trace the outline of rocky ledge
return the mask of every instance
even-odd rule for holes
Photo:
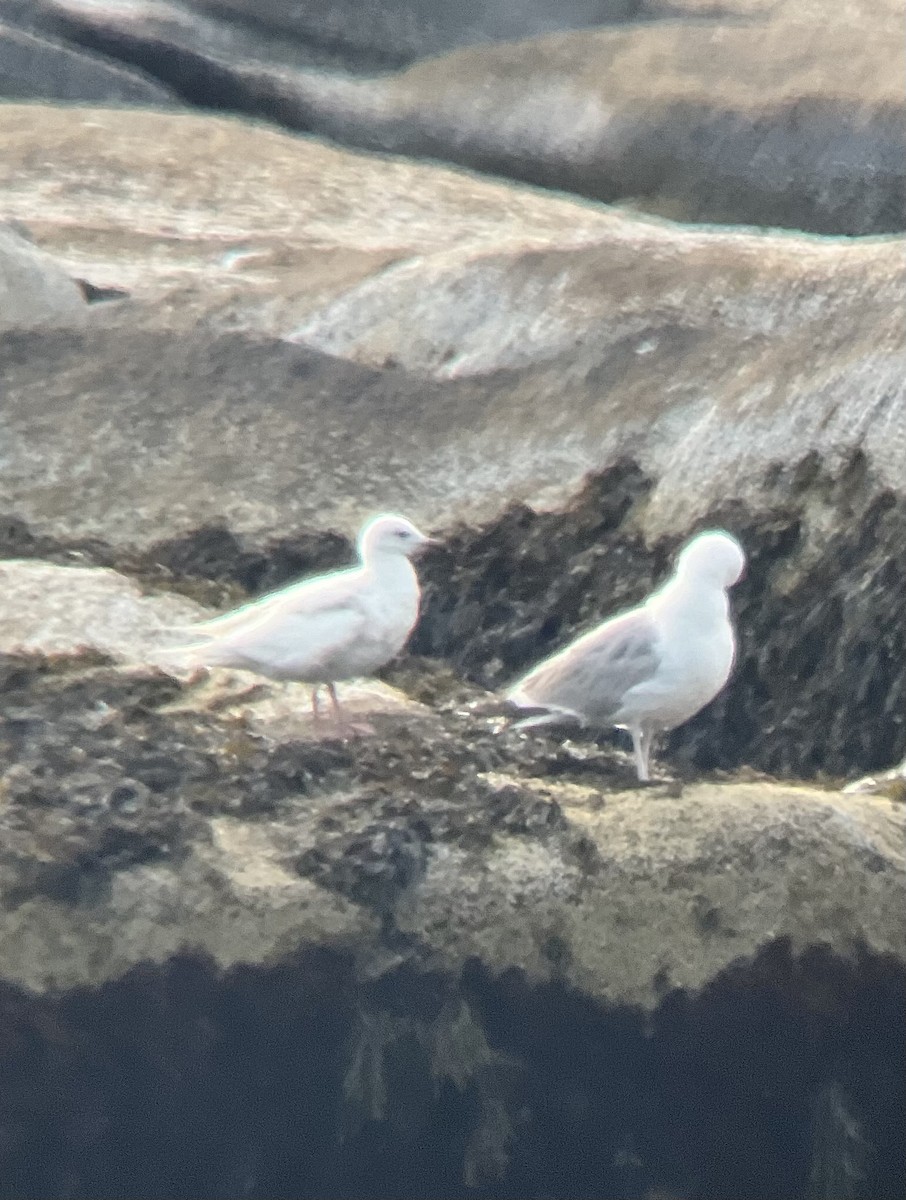
[[[421,1196],[454,1180],[467,1194],[652,1195],[661,1187],[725,1197],[785,1180],[789,1196],[821,1172],[835,1185],[871,1180],[877,1196],[896,1179],[902,1079],[889,1063],[888,1043],[902,1032],[906,979],[906,807],[896,798],[848,794],[742,772],[705,775],[672,762],[647,789],[634,785],[629,757],[610,740],[516,732],[492,712],[491,698],[431,660],[404,659],[385,683],[347,689],[344,699],[376,732],[349,743],[312,720],[303,686],[256,683],[227,672],[181,681],[152,664],[168,628],[201,612],[194,600],[145,588],[110,570],[24,561],[3,564],[0,910],[4,1021],[15,1071],[0,1120],[8,1135],[3,1170],[41,1180],[44,1195],[123,1194],[139,1172],[144,1194],[205,1195],[294,1195],[297,1178],[316,1181],[318,1195],[368,1195],[372,1175],[401,1195]],[[54,1095],[38,1169],[25,1124],[11,1116],[25,1095]],[[151,1093],[160,1112],[126,1160],[113,1152]],[[230,1109],[229,1140],[211,1108],[213,1090]],[[733,1165],[714,1155],[713,1137],[734,1141]],[[589,1139],[595,1149],[577,1161],[567,1151]],[[744,1132],[735,1125],[734,1105],[749,1113]],[[776,1120],[788,1127],[765,1154]]]
[[[410,1196],[454,1178],[472,1195],[511,1195],[527,1185],[564,1197],[579,1188],[684,1187],[701,1179],[719,1196],[787,1174],[792,1189],[818,1169],[846,1176],[838,1128],[850,1121],[869,1150],[850,1168],[885,1185],[895,1175],[893,1117],[904,1097],[884,1048],[902,1025],[906,860],[902,803],[755,778],[664,779],[646,790],[628,786],[628,756],[601,744],[518,735],[470,709],[468,696],[435,670],[412,663],[401,681],[431,704],[358,701],[378,733],[353,745],[325,736],[300,714],[274,721],[274,698],[199,692],[153,670],[119,668],[87,651],[73,656],[5,656],[3,663],[1,937],[6,984],[3,999],[17,1082],[5,1092],[5,1169],[36,1170],[24,1126],[9,1123],[23,1090],[57,1096],[41,1176],[49,1195],[121,1194],[134,1170],[166,1192],[191,1179],[204,1195],[273,1195],[299,1172],[334,1195],[366,1194],[368,1171]],[[128,1163],[110,1154],[149,1090],[159,1110]],[[734,1165],[715,1163],[711,1137],[729,1136],[728,1104],[747,1107],[747,1130],[734,1129]],[[558,1158],[594,1132],[593,1150],[569,1167]],[[230,1107],[228,1151],[210,1103]],[[818,1118],[831,1123],[830,1151],[815,1132]],[[765,1150],[775,1120],[790,1126]],[[538,1138],[557,1143],[557,1155],[541,1153]]]

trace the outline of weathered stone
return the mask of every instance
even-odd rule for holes
[[[167,105],[173,102],[171,93],[161,84],[134,71],[52,40],[6,24],[0,18],[0,96],[19,99],[40,98],[57,101],[112,102],[159,105]]]
[[[183,597],[171,594],[143,595],[134,582],[112,570],[7,559],[0,562],[0,653],[72,654],[87,649],[106,656],[136,663],[149,662],[154,649],[172,642],[170,630],[206,616],[205,610]]]
[[[904,1090],[899,1059],[906,989],[904,812],[900,796],[841,795],[836,777],[903,756],[906,684],[901,240],[852,245],[679,229],[430,166],[366,158],[212,117],[0,108],[7,155],[0,200],[74,276],[130,297],[88,310],[85,329],[8,332],[1,341],[3,454],[0,587],[0,1128],[0,1194],[51,1197],[460,1195],[553,1197],[902,1195]],[[751,565],[733,600],[742,639],[732,686],[666,747],[655,787],[630,790],[631,762],[606,739],[514,732],[467,678],[493,685],[661,579],[677,538],[702,521],[740,533]],[[426,606],[413,656],[366,689],[343,693],[376,732],[344,743],[308,718],[308,693],[226,674],[189,682],[152,666],[167,626],[310,570],[349,560],[348,535],[366,507],[404,507],[445,535],[422,563]],[[742,762],[820,779],[806,788],[745,773],[700,774]]]
[[[312,42],[340,44],[353,59],[373,56],[400,60],[423,56],[466,43],[494,39],[529,36],[539,31],[595,24],[634,16],[642,6],[641,0],[542,0],[514,4],[507,0],[469,0],[452,6],[437,0],[337,0],[327,4],[299,4],[289,0],[270,0],[261,6],[253,0],[214,0],[213,9],[257,20]]]
[[[213,605],[347,559],[344,542],[368,510],[399,509],[448,536],[448,550],[423,563],[429,593],[415,648],[443,657],[474,679],[495,687],[661,578],[676,541],[698,523],[725,525],[743,538],[754,564],[734,603],[744,638],[739,669],[728,692],[673,742],[702,766],[750,763],[775,772],[847,774],[889,766],[906,751],[906,646],[900,613],[906,461],[903,325],[906,263],[902,238],[828,242],[767,233],[691,230],[425,165],[373,158],[210,117],[8,107],[1,114],[10,148],[2,201],[74,275],[130,289],[130,300],[92,308],[85,332],[9,334],[0,347],[5,384],[2,552],[123,567],[165,586],[167,576],[214,580]],[[33,163],[36,143],[55,157],[60,185],[51,191]],[[278,334],[307,338],[314,347],[292,345]]]
[[[650,538],[681,529],[731,496],[757,503],[775,466],[818,454],[834,473],[859,451],[882,487],[898,489],[904,476],[902,304],[906,264],[902,240],[824,243],[778,235],[683,230],[434,168],[349,154],[234,122],[187,116],[43,110],[12,106],[2,114],[9,149],[3,201],[74,274],[132,290],[135,303],[95,317],[85,335],[5,345],[8,439],[5,501],[30,525],[61,538],[99,536],[122,545],[166,538],[226,517],[233,530],[259,537],[339,523],[349,528],[372,506],[404,508],[428,524],[489,520],[515,500],[550,506],[570,500],[585,475],[631,453],[657,485],[643,520]],[[44,172],[30,166],[36,139],[57,157],[60,186],[48,197]],[[68,481],[79,461],[81,502],[73,506],[69,484],[53,487],[34,463],[55,464],[49,477]],[[331,357],[249,335],[280,333],[306,338]],[[62,401],[69,407],[67,426],[40,417]],[[365,367],[336,359],[337,353],[367,360]],[[126,360],[131,384],[124,390],[119,365]],[[160,432],[180,426],[177,445]]]
[[[31,1195],[99,1194],[166,1195],[188,1178],[195,1194],[265,1197],[322,1179],[341,1179],[338,1194],[357,1195],[385,1173],[388,1146],[407,1165],[427,1136],[444,1146],[442,1160],[393,1173],[393,1194],[417,1197],[426,1177],[440,1185],[530,1196],[541,1178],[549,1195],[637,1196],[639,1186],[715,1177],[712,1196],[729,1200],[752,1178],[759,1196],[790,1175],[866,1184],[872,1195],[893,1195],[902,1175],[901,1076],[889,1053],[903,1027],[906,808],[883,799],[735,778],[625,790],[629,758],[592,744],[516,734],[453,698],[432,715],[411,706],[353,745],[257,728],[246,712],[199,703],[199,691],[157,672],[110,667],[85,651],[70,656],[0,655],[0,1009],[6,1088],[0,1119],[13,1148],[0,1155],[0,1180],[25,1180]],[[189,602],[138,594],[108,571],[4,563],[2,629],[31,622],[61,649],[80,627],[131,654],[150,624]],[[532,1148],[545,1139],[605,1147],[582,1171]],[[122,1097],[152,1093],[163,1116],[137,1125]],[[787,1115],[792,1150],[763,1150],[779,1111]],[[22,1088],[40,1109],[45,1138],[33,1144],[34,1115],[18,1103]],[[409,686],[430,694],[443,681],[410,668]],[[713,1141],[735,1144],[729,1169]],[[97,621],[103,607],[114,617],[111,635]]]
[[[86,311],[85,300],[78,287],[53,258],[8,227],[0,226],[0,329],[31,329],[49,326],[78,326]]]
[[[900,3],[868,3],[831,14],[820,4],[791,0],[784,4],[722,11],[709,17],[554,35],[514,44],[472,48],[416,65],[399,76],[366,82],[309,77],[308,127],[354,144],[445,159],[610,201],[620,200],[677,219],[778,225],[827,233],[861,234],[903,230],[906,223],[906,142],[902,80],[906,63]],[[294,87],[300,98],[306,94],[301,80]],[[862,35],[853,43],[854,25]]]
[[[24,223],[59,260],[94,284],[125,288],[152,306],[156,327],[192,329],[202,317],[208,327],[280,334],[297,326],[314,308],[398,259],[440,250],[506,244],[575,244],[619,221],[606,211],[426,166],[341,151],[240,121],[180,114],[7,104],[0,115],[6,153],[0,168],[0,188],[5,214]],[[48,185],[50,160],[56,184]]]
[[[190,54],[202,73],[194,86],[203,88],[206,81],[216,84],[218,64],[223,81],[233,83],[235,96],[242,96],[243,75],[251,69],[304,64],[330,65],[348,70],[384,69],[462,45],[506,38],[521,38],[558,29],[572,29],[632,18],[642,7],[640,0],[539,0],[515,5],[508,0],[467,0],[452,6],[429,0],[331,0],[327,3],[292,3],[288,0],[219,0],[147,3],[143,0],[96,0],[90,7],[67,0],[50,0],[44,5],[45,21],[56,22],[77,40],[144,65],[188,91],[193,87],[185,70]]]
[[[619,781],[631,774],[627,755],[503,730],[498,721],[447,706],[432,714],[414,709],[384,716],[380,734],[344,747],[333,740],[263,737],[241,713],[212,712],[169,677],[68,661],[5,657],[3,661],[3,896],[0,926],[5,978],[35,989],[102,983],[141,961],[162,961],[186,945],[203,949],[223,964],[266,963],[299,944],[342,945],[367,977],[401,934],[421,959],[456,977],[472,957],[495,975],[516,967],[535,983],[555,977],[598,1000],[649,1007],[670,987],[699,989],[732,963],[754,956],[767,939],[788,938],[794,950],[822,944],[845,957],[860,947],[906,959],[902,913],[906,902],[905,809],[886,800],[764,782],[714,782],[619,791]],[[82,877],[59,882],[66,863],[81,863]],[[549,947],[560,946],[554,967]]]
[[[251,45],[242,26],[196,27],[201,17],[180,7],[58,4],[70,35],[153,71],[197,103],[225,106],[365,147],[438,158],[687,220],[778,225],[829,233],[862,234],[904,230],[906,218],[902,13],[898,0],[860,0],[832,13],[814,0],[786,0],[778,5],[742,0],[706,10],[695,0],[640,19],[588,30],[527,36],[545,27],[536,8],[519,8],[510,30],[496,30],[527,41],[474,46],[418,63],[400,74],[361,78],[310,60],[311,45],[368,54],[366,46],[386,50],[385,19],[403,59],[409,58],[401,8],[371,5],[361,24],[341,18],[339,10],[277,5],[284,17],[274,23],[284,31],[309,29],[309,43]],[[547,28],[599,22],[602,14],[589,11],[577,22],[569,8]],[[443,46],[474,40],[462,29],[460,5],[447,10],[457,31]],[[329,37],[310,36],[313,19],[332,29]],[[475,28],[495,14],[482,4]],[[244,0],[216,8],[248,11]]]

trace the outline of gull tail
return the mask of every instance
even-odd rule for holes
[[[163,664],[181,668],[208,667],[227,665],[227,656],[214,639],[198,639],[193,641],[157,648],[156,658]]]
[[[562,709],[545,709],[535,713],[530,713],[514,723],[512,727],[516,729],[526,729],[551,724],[581,724],[581,718],[575,713]]]
[[[582,716],[570,709],[540,703],[517,686],[506,698],[506,713],[514,718],[518,717],[512,727],[516,729],[523,729],[550,724],[576,723],[582,724]]]

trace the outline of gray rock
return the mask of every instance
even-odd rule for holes
[[[396,76],[366,81],[308,75],[292,85],[310,128],[355,145],[441,159],[686,220],[776,225],[825,233],[866,234],[902,230],[906,221],[906,150],[901,58],[897,34],[903,13],[896,2],[833,18],[814,5],[793,1],[756,14],[724,13],[706,19],[666,22],[554,35],[508,44],[470,48],[419,64]],[[851,40],[852,21],[864,32],[857,46]]]
[[[905,809],[886,800],[763,782],[697,783],[680,789],[619,791],[629,760],[597,749],[563,754],[556,743],[500,732],[495,721],[450,711],[387,710],[378,737],[362,738],[352,750],[274,729],[265,740],[236,708],[217,713],[165,676],[90,665],[92,660],[3,657],[4,714],[2,894],[15,900],[0,906],[0,948],[5,979],[39,991],[102,984],[140,962],[161,962],[188,944],[205,951],[222,965],[267,964],[299,944],[342,945],[355,956],[362,978],[379,971],[398,934],[451,978],[475,957],[494,975],[517,967],[534,984],[557,977],[590,998],[651,1008],[671,986],[698,990],[736,961],[748,959],[768,940],[787,939],[795,951],[822,944],[846,959],[857,947],[906,960],[902,913],[906,900]],[[77,901],[54,893],[34,861],[87,863],[94,856],[103,886]],[[133,850],[104,857],[114,829],[133,831]]]
[[[167,645],[169,629],[201,619],[206,610],[186,598],[175,595],[143,595],[134,582],[111,570],[81,566],[65,566],[38,561],[0,560],[0,653],[72,654],[83,649],[126,661],[147,663],[155,647]]]
[[[61,325],[71,327],[79,324],[85,315],[86,305],[80,289],[53,258],[8,226],[0,226],[0,329],[26,329]]]
[[[243,73],[249,66],[326,65],[355,71],[383,69],[465,45],[509,38],[523,38],[556,30],[580,28],[633,18],[645,6],[638,0],[519,0],[469,0],[451,7],[434,0],[335,0],[322,4],[269,0],[265,4],[246,0],[216,0],[198,3],[189,0],[161,3],[132,0],[128,6],[97,1],[90,7],[65,0],[48,0],[42,7],[44,21],[60,28],[83,43],[151,67],[163,77],[191,86],[178,57],[190,54],[213,82],[216,76],[215,63],[225,67],[241,95]]]
[[[901,238],[827,242],[752,231],[692,230],[432,166],[349,153],[230,120],[193,116],[7,107],[2,115],[8,148],[0,194],[10,215],[27,220],[53,255],[93,281],[132,292],[120,305],[92,306],[86,330],[8,336],[2,343],[6,459],[0,485],[4,553],[58,558],[72,552],[161,581],[160,569],[254,591],[329,562],[368,511],[393,507],[447,536],[450,552],[424,564],[430,593],[416,648],[446,659],[471,678],[496,687],[652,586],[678,541],[700,524],[723,525],[742,538],[754,567],[734,600],[744,638],[738,673],[726,695],[678,736],[673,749],[701,765],[753,763],[771,772],[846,775],[887,767],[904,756],[906,669],[900,606],[906,462],[902,309],[906,268]],[[34,145],[53,147],[60,186],[49,192]]]
[[[96,536],[118,546],[147,546],[225,517],[233,531],[261,540],[313,525],[350,531],[369,508],[400,508],[428,525],[489,521],[514,500],[548,508],[571,501],[586,476],[631,455],[657,484],[639,520],[650,541],[680,532],[731,496],[755,508],[773,496],[772,467],[817,455],[837,472],[856,452],[865,456],[877,487],[898,491],[906,474],[906,445],[902,435],[904,346],[899,312],[906,286],[906,257],[901,239],[826,243],[780,235],[685,229],[431,167],[352,154],[234,122],[189,116],[11,108],[4,113],[9,151],[1,193],[11,215],[39,222],[44,244],[97,282],[125,286],[134,300],[108,317],[98,314],[80,338],[48,337],[38,355],[7,345],[7,462],[3,498],[28,524],[60,539]],[[32,165],[35,140],[56,146],[62,189],[48,198],[44,171]],[[66,427],[45,417],[63,402],[70,416]],[[39,459],[61,484],[54,488],[33,467]],[[310,350],[277,340],[280,332],[310,342]],[[806,526],[819,537],[823,518],[812,512]],[[73,506],[70,484],[78,468],[80,504]],[[118,369],[125,356],[131,377],[126,389]]]
[[[449,30],[430,23],[442,10],[426,4],[427,26],[412,10],[383,4],[328,7],[275,4],[262,25],[220,24],[183,6],[85,6],[61,0],[55,10],[71,36],[158,74],[191,102],[234,109],[369,148],[437,158],[686,220],[777,225],[826,233],[863,234],[902,230],[906,222],[900,4],[895,0],[861,0],[831,14],[813,0],[785,0],[780,5],[738,0],[714,10],[691,0],[640,14],[647,19],[569,32],[573,24],[598,23],[601,13],[584,4],[560,14],[518,7],[511,25],[500,19],[504,6],[481,4],[470,16],[460,5],[447,9]],[[395,53],[403,59],[475,40],[482,43],[419,62],[399,74],[350,75],[344,56]],[[250,6],[239,0],[213,10],[247,14]],[[500,34],[524,41],[486,44]],[[547,27],[568,30],[540,36]]]
[[[0,20],[0,96],[20,99],[29,98],[65,101],[167,105],[173,102],[171,93],[163,86],[138,72],[80,51],[57,41],[19,29]]]

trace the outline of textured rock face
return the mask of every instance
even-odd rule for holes
[[[78,287],[52,258],[11,229],[0,225],[0,329],[33,328],[62,325],[75,326],[81,323],[86,307],[84,298]]]
[[[902,79],[906,53],[897,33],[903,15],[898,4],[868,6],[845,17],[797,2],[766,11],[561,34],[514,44],[466,49],[443,59],[419,63],[397,77],[370,83],[308,80],[309,127],[357,144],[438,157],[611,201],[620,200],[682,220],[731,221],[853,234],[902,230],[906,219]],[[865,41],[853,47],[850,20],[864,33]]]
[[[899,614],[905,462],[903,306],[906,262],[901,238],[827,243],[781,235],[684,229],[426,166],[359,155],[214,118],[10,106],[3,113],[9,149],[3,201],[73,275],[132,294],[118,304],[93,305],[84,331],[20,332],[0,345],[6,390],[3,548],[8,555],[60,558],[77,551],[98,565],[123,566],[166,587],[167,575],[215,581],[201,599],[218,604],[345,558],[343,542],[369,509],[398,508],[448,537],[450,552],[425,562],[429,599],[416,645],[495,687],[661,578],[674,545],[696,524],[724,524],[742,536],[754,560],[749,580],[734,598],[744,639],[739,671],[724,699],[676,737],[674,746],[708,766],[748,762],[776,772],[845,774],[887,766],[903,755],[904,642]],[[59,185],[50,192],[30,150],[37,141],[52,148]]]
[[[214,8],[265,23],[280,31],[289,32],[307,42],[338,44],[353,61],[372,56],[396,60],[432,54],[465,42],[530,35],[553,28],[567,28],[632,17],[641,6],[638,0],[567,0],[558,4],[548,0],[520,0],[516,4],[500,0],[469,0],[451,7],[436,0],[395,0],[362,4],[349,0],[336,0],[329,4],[301,4],[278,0],[261,6],[248,0],[219,0]]]
[[[5,980],[0,997],[5,1071],[0,1178],[41,1180],[41,1195],[134,1194],[182,1194],[255,1196],[298,1193],[300,1178],[325,1195],[365,1195],[369,1177],[412,1199],[445,1182],[489,1196],[551,1194],[635,1195],[640,1185],[687,1187],[689,1170],[711,1178],[715,1197],[781,1186],[792,1197],[815,1165],[835,1179],[853,1173],[877,1195],[895,1195],[901,1176],[902,1078],[889,1067],[903,1012],[904,808],[889,801],[763,782],[714,782],[623,791],[629,758],[592,745],[522,737],[449,703],[432,713],[374,714],[378,736],[347,747],[300,731],[263,737],[241,711],[211,713],[191,689],[155,672],[119,669],[86,655],[52,659],[18,655],[2,657],[0,931]],[[20,1107],[25,1094],[55,1099],[38,1154]],[[791,1142],[764,1154],[765,1136],[782,1118]],[[157,1096],[156,1118],[134,1127],[148,1094]],[[734,1147],[732,1167],[723,1167],[712,1138]],[[811,1133],[809,1105],[817,1092],[821,1134]],[[229,1137],[217,1104],[226,1096]],[[743,1126],[729,1110],[751,1109]],[[589,1141],[591,1157],[569,1153]],[[824,951],[795,952],[819,940]]]
[[[165,87],[142,75],[50,39],[36,35],[3,22],[4,10],[0,5],[0,96],[16,98],[38,97],[53,100],[78,100],[84,102],[114,102],[157,105],[167,105],[173,102],[171,94]]]
[[[618,790],[631,773],[626,754],[501,731],[488,718],[450,711],[382,711],[379,697],[368,716],[381,722],[381,734],[349,748],[315,735],[301,712],[296,730],[270,726],[264,738],[247,711],[223,705],[216,712],[170,677],[95,665],[97,658],[8,658],[4,659],[4,971],[7,979],[35,989],[101,983],[146,958],[159,962],[189,943],[226,964],[271,960],[292,942],[342,941],[366,975],[394,943],[375,943],[376,928],[392,929],[455,978],[472,958],[501,971],[517,967],[534,983],[554,977],[601,1001],[650,1007],[672,986],[696,990],[735,961],[753,956],[766,936],[788,938],[796,951],[818,943],[847,956],[855,947],[905,957],[902,914],[906,896],[903,807],[890,801],[767,783],[706,783],[644,792]]]
[[[89,6],[63,0],[42,10],[46,23],[78,42],[155,74],[191,103],[237,110],[363,146],[443,159],[687,220],[746,222],[852,235],[903,230],[905,214],[902,10],[897,0],[861,0],[831,11],[813,0],[790,0],[777,4],[738,0],[715,9],[685,0],[664,9],[631,3],[608,5],[415,5],[274,6],[248,26],[246,1],[214,6],[103,3]],[[353,75],[348,67],[385,68],[474,41],[447,57],[425,59],[399,74]],[[486,44],[497,37],[526,40]]]
[[[313,520],[351,522],[375,504],[405,507],[429,523],[493,519],[507,501],[563,502],[575,493],[583,476],[631,453],[658,483],[644,525],[650,538],[678,530],[730,496],[757,502],[775,465],[819,455],[836,474],[855,452],[864,454],[879,486],[897,490],[904,475],[902,304],[906,266],[902,240],[820,244],[777,235],[686,231],[428,167],[368,158],[211,118],[47,110],[14,106],[3,113],[9,148],[3,198],[68,268],[98,284],[131,288],[134,303],[98,314],[83,339],[49,337],[38,354],[9,343],[11,460],[4,484],[24,519],[59,537],[97,536],[144,545],[225,514],[232,528],[261,537]],[[94,458],[78,508],[31,469],[37,453],[67,476],[85,449]],[[36,137],[55,150],[59,186],[50,197],[29,150]],[[36,420],[39,411],[74,395],[69,429]],[[123,417],[102,439],[92,436],[114,404]],[[180,413],[180,439],[161,438]],[[331,356],[285,345],[283,334]]]
[[[250,0],[219,0],[215,3],[155,3],[96,0],[91,6],[49,2],[38,7],[38,20],[114,53],[151,56],[155,70],[174,73],[185,88],[191,86],[178,61],[179,52],[195,54],[202,69],[218,59],[233,71],[224,74],[234,86],[241,87],[241,67],[253,64],[328,64],[350,70],[384,69],[463,45],[607,23],[635,17],[643,7],[638,0],[524,0],[467,0],[454,6],[431,0],[331,0],[327,3],[255,3]],[[166,49],[171,50],[171,62],[166,61]]]

